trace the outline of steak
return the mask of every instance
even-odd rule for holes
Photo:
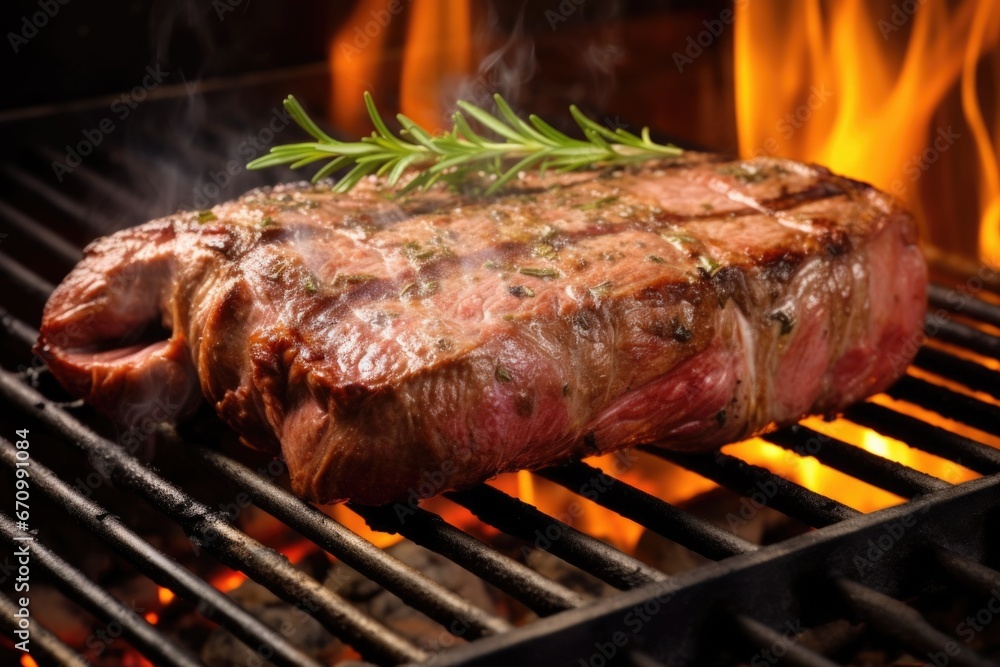
[[[711,154],[688,153],[679,158],[630,167],[571,173],[525,174],[500,196],[485,198],[443,186],[402,197],[373,177],[345,195],[332,194],[329,182],[260,189],[208,211],[180,213],[96,240],[46,305],[37,348],[66,389],[120,420],[157,404],[178,419],[206,399],[247,445],[285,457],[295,493],[322,503],[350,499],[374,505],[404,498],[429,478],[438,491],[471,485],[504,471],[531,469],[644,443],[680,450],[706,450],[816,413],[832,413],[887,387],[904,372],[920,341],[927,278],[913,219],[886,194],[817,166],[770,158],[734,162]]]

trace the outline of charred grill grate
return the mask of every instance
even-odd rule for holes
[[[723,562],[672,578],[490,486],[447,494],[492,526],[525,539],[554,526],[559,537],[550,552],[627,592],[609,600],[590,601],[511,559],[424,509],[402,525],[391,508],[354,507],[374,528],[403,535],[450,558],[549,619],[520,630],[466,602],[237,461],[209,448],[189,444],[192,456],[246,492],[254,503],[446,627],[462,628],[470,639],[491,636],[435,658],[439,664],[474,664],[478,661],[552,652],[552,660],[563,660],[618,615],[666,596],[690,598],[681,607],[685,618],[697,607],[709,619],[719,601],[755,582],[766,591],[795,590],[795,579],[844,571],[843,563],[884,529],[924,513],[919,529],[893,548],[897,557],[879,569],[875,583],[832,579],[828,582],[854,612],[879,631],[914,649],[944,645],[940,632],[912,614],[900,615],[899,602],[878,590],[898,591],[910,563],[935,559],[937,569],[988,591],[1000,574],[978,563],[989,542],[988,521],[1000,502],[1000,451],[876,404],[866,403],[849,410],[849,418],[986,475],[981,479],[957,486],[827,437],[817,455],[823,463],[879,487],[918,500],[867,516],[729,455],[686,455],[647,449],[650,454],[666,458],[749,497],[763,484],[773,484],[772,507],[809,525],[829,528],[762,549],[616,479],[597,502],[699,553]],[[134,493],[179,523],[205,550],[294,604],[306,600],[324,625],[374,660],[391,663],[426,660],[428,655],[290,566],[280,554],[238,532],[227,520],[94,431],[13,373],[0,372],[0,390],[6,405],[21,414],[32,414],[48,428],[90,455],[122,490]],[[33,485],[157,583],[198,604],[201,611],[249,645],[269,647],[276,665],[318,664],[207,583],[168,558],[38,462],[32,463]],[[41,543],[34,544],[34,561],[58,582],[65,593],[104,621],[119,620],[133,645],[161,664],[200,664]],[[999,420],[995,406],[916,379],[901,395],[933,408],[935,401]],[[665,605],[656,628],[641,643],[649,654],[681,655],[693,629],[682,617],[668,623]],[[760,619],[755,605],[725,611],[747,641],[772,645],[775,631]],[[602,472],[586,463],[575,463],[538,473],[573,491]],[[800,451],[816,434],[799,425],[767,436],[774,443]],[[61,661],[73,653],[52,634],[38,640],[39,654]],[[35,335],[29,326],[9,316],[5,321],[6,334],[28,345]],[[785,658],[793,664],[832,664],[799,646]],[[7,515],[0,517],[0,533],[13,545],[21,534]],[[0,459],[9,470],[17,464],[12,443],[1,440]],[[991,664],[966,652],[954,664]],[[14,611],[8,600],[0,610],[10,622]]]
[[[309,613],[368,660],[389,664],[430,661],[440,665],[505,664],[610,664],[607,653],[626,664],[712,664],[781,646],[783,665],[830,665],[836,662],[784,635],[785,623],[801,621],[808,628],[840,617],[864,622],[868,632],[920,655],[940,652],[954,640],[900,600],[947,585],[985,594],[1000,583],[1000,573],[984,565],[995,554],[994,523],[1000,512],[1000,451],[952,431],[870,401],[847,410],[846,419],[984,475],[957,486],[823,435],[822,448],[810,448],[818,434],[801,425],[765,437],[779,447],[815,456],[824,465],[911,500],[898,506],[867,515],[729,454],[677,454],[644,447],[641,455],[664,458],[747,497],[767,487],[769,507],[818,530],[762,548],[580,461],[540,471],[539,475],[575,493],[597,477],[607,488],[594,501],[642,526],[717,562],[671,577],[641,561],[497,489],[485,485],[446,495],[492,528],[530,543],[537,534],[556,534],[547,551],[620,590],[611,597],[593,600],[526,566],[422,507],[401,522],[394,509],[349,506],[375,529],[401,535],[444,556],[513,597],[543,618],[520,629],[477,607],[218,449],[195,442],[177,443],[191,459],[245,493],[254,504],[443,626],[443,631],[471,641],[432,656],[291,565],[283,555],[232,526],[228,518],[98,433],[77,411],[41,391],[32,373],[0,370],[0,393],[5,412],[37,422],[60,442],[84,453],[125,494],[133,495],[179,524],[201,550]],[[32,460],[32,487],[153,581],[194,604],[200,613],[279,666],[320,664],[204,580],[170,558],[38,460]],[[3,334],[22,357],[37,334],[28,321],[53,287],[47,278],[27,268],[42,256],[62,271],[80,254],[75,239],[38,221],[43,214],[2,202],[0,217],[37,249],[16,259],[0,245],[0,277],[28,305],[21,318],[4,310]],[[82,574],[71,555],[55,553],[43,537],[32,543],[33,560],[69,598],[105,622],[118,621],[129,643],[158,665],[201,665],[192,654]],[[936,341],[984,356],[1000,359],[1000,339],[971,324],[1000,325],[1000,306],[933,286],[927,331]],[[909,375],[886,393],[1000,437],[1000,407],[974,396]],[[923,346],[913,367],[1000,399],[1000,374],[941,346]],[[44,162],[34,144],[25,139],[28,167],[5,165],[3,178],[81,225],[87,222],[82,197],[51,188],[30,166]],[[32,653],[40,664],[84,664],[54,631],[35,627]],[[79,168],[86,190],[97,189],[120,201],[122,188],[110,187],[112,166],[96,164]],[[892,549],[858,577],[853,559],[884,534],[894,535]],[[948,660],[953,665],[993,665],[963,644]],[[23,537],[3,504],[0,533],[11,546]],[[17,462],[13,444],[1,440],[0,461],[9,474]],[[0,595],[0,615],[7,624],[17,623],[12,601]],[[224,143],[233,135],[217,129]]]

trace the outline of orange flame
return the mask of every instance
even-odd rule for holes
[[[412,0],[406,3],[381,0],[363,0],[336,34],[328,47],[332,80],[331,93],[331,117],[338,129],[354,134],[369,134],[371,126],[361,101],[363,91],[371,92],[380,106],[388,108],[398,107],[399,111],[433,132],[447,128],[448,95],[472,68],[472,9],[468,0]],[[402,62],[393,57],[396,50],[402,51]],[[406,38],[401,47],[396,44],[401,36]],[[398,92],[398,105],[394,98]]]
[[[31,656],[27,654],[22,654],[20,661],[22,667],[38,667],[37,663]]]
[[[403,63],[401,91],[401,111],[418,123],[438,132],[448,127],[446,116],[448,109],[441,103],[448,89],[455,88],[457,81],[471,69],[471,9],[468,0],[414,0]]]
[[[641,527],[592,501],[591,498],[597,497],[603,490],[600,480],[592,480],[578,493],[525,471],[516,473],[504,474],[490,481],[491,485],[530,504],[571,527],[604,540],[625,549],[632,549],[643,532]],[[632,460],[630,455],[619,454],[617,459],[612,455],[598,457],[587,461],[613,476],[615,471],[628,469]]]
[[[995,32],[1000,21],[1000,11],[994,3],[979,3],[970,38],[965,51],[961,87],[962,109],[974,137],[982,166],[980,189],[982,215],[979,240],[980,253],[984,260],[1000,268],[1000,170],[995,139],[991,139],[981,108],[975,80],[978,62],[988,34]],[[996,136],[1000,137],[1000,131],[995,131]],[[1000,60],[994,53],[994,60]]]
[[[782,477],[863,512],[870,512],[900,503],[903,498],[821,464],[815,457],[792,452],[758,437],[723,447],[725,453],[770,470]],[[524,500],[532,498],[531,504],[577,529],[607,541],[627,552],[634,552],[644,528],[574,492],[538,477],[522,472],[498,477],[491,484]],[[646,455],[618,453],[587,460],[590,464],[623,481],[674,504],[680,504],[716,487],[715,483],[665,461]],[[828,422],[819,418],[807,418],[802,423],[815,431],[859,447],[873,454],[902,464],[955,484],[977,478],[978,474],[960,465],[932,455],[843,419]],[[876,400],[904,412],[917,413],[911,406],[901,405],[885,396]],[[981,435],[960,424],[950,423],[946,427],[971,437]],[[917,415],[926,421],[941,422],[933,413],[922,412]]]
[[[355,533],[360,535],[380,548],[387,548],[404,539],[400,535],[380,532],[370,529],[363,518],[343,505],[328,505],[320,508],[326,513]]]
[[[742,155],[776,154],[819,163],[848,176],[871,182],[903,199],[923,218],[921,203],[913,183],[956,141],[971,131],[979,157],[980,232],[979,248],[982,258],[1000,267],[1000,176],[997,165],[997,143],[1000,138],[1000,115],[994,120],[992,137],[981,110],[976,83],[977,65],[1000,40],[1000,6],[993,2],[929,0],[888,6],[852,0],[826,5],[817,0],[792,3],[758,2],[737,4],[734,38],[737,124]],[[961,102],[968,127],[954,132],[948,124],[931,127],[947,95],[953,91],[961,78]]]
[[[380,54],[384,54],[389,32],[390,20],[380,12],[386,11],[386,3],[382,0],[362,0],[343,27],[334,37],[329,46],[329,58],[331,74],[331,117],[337,129],[356,135],[367,134],[371,129],[363,106],[359,103],[365,90],[371,90],[378,79],[381,65]]]

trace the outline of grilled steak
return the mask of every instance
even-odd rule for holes
[[[926,271],[911,218],[886,194],[818,167],[775,158],[736,162],[693,153],[636,168],[526,176],[501,196],[484,199],[443,189],[399,197],[373,179],[345,195],[331,194],[329,186],[294,185],[254,191],[209,213],[182,213],[96,240],[46,305],[38,347],[55,375],[72,392],[119,417],[153,401],[183,414],[205,397],[248,445],[285,456],[296,493],[320,502],[350,499],[373,504],[400,499],[430,477],[439,491],[480,482],[502,471],[529,469],[646,442],[687,450],[711,448],[814,413],[831,413],[886,387],[902,373],[915,350],[925,305]],[[159,341],[148,337],[163,325]]]

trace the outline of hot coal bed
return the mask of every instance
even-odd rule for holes
[[[868,515],[730,454],[685,455],[642,447],[626,455],[630,466],[676,465],[718,484],[718,489],[676,506],[584,461],[532,473],[641,526],[645,531],[634,553],[626,553],[582,530],[576,516],[549,516],[522,499],[487,485],[445,495],[449,504],[472,518],[460,527],[415,500],[440,490],[430,478],[408,503],[381,508],[348,506],[369,528],[356,531],[286,492],[283,463],[244,452],[208,409],[176,430],[162,423],[171,406],[154,406],[125,426],[115,426],[61,391],[30,350],[43,301],[91,238],[181,208],[200,208],[255,186],[296,178],[290,172],[248,173],[240,166],[289,125],[274,102],[290,91],[314,109],[322,107],[327,76],[324,66],[304,66],[223,82],[201,98],[213,112],[194,125],[172,122],[191,102],[184,84],[160,88],[121,132],[102,132],[100,150],[79,148],[79,127],[101,127],[110,107],[97,103],[9,118],[0,128],[9,156],[0,167],[1,199],[0,284],[3,290],[0,461],[0,613],[5,625],[3,664],[29,664],[15,644],[28,640],[34,665],[318,665],[343,663],[465,665],[798,665],[877,664],[994,665],[1000,656],[1000,564],[996,527],[1000,512],[1000,451],[969,436],[968,430],[1000,437],[1000,374],[974,358],[1000,359],[1000,300],[994,275],[973,274],[932,285],[924,343],[909,373],[886,394],[935,416],[933,420],[870,401],[848,409],[843,418],[982,475],[956,485],[800,425],[765,436],[769,442],[908,500]],[[381,534],[405,538],[386,548],[377,539]],[[220,113],[254,106],[267,112]],[[78,147],[68,162],[60,146]],[[71,169],[59,178],[54,161]]]

